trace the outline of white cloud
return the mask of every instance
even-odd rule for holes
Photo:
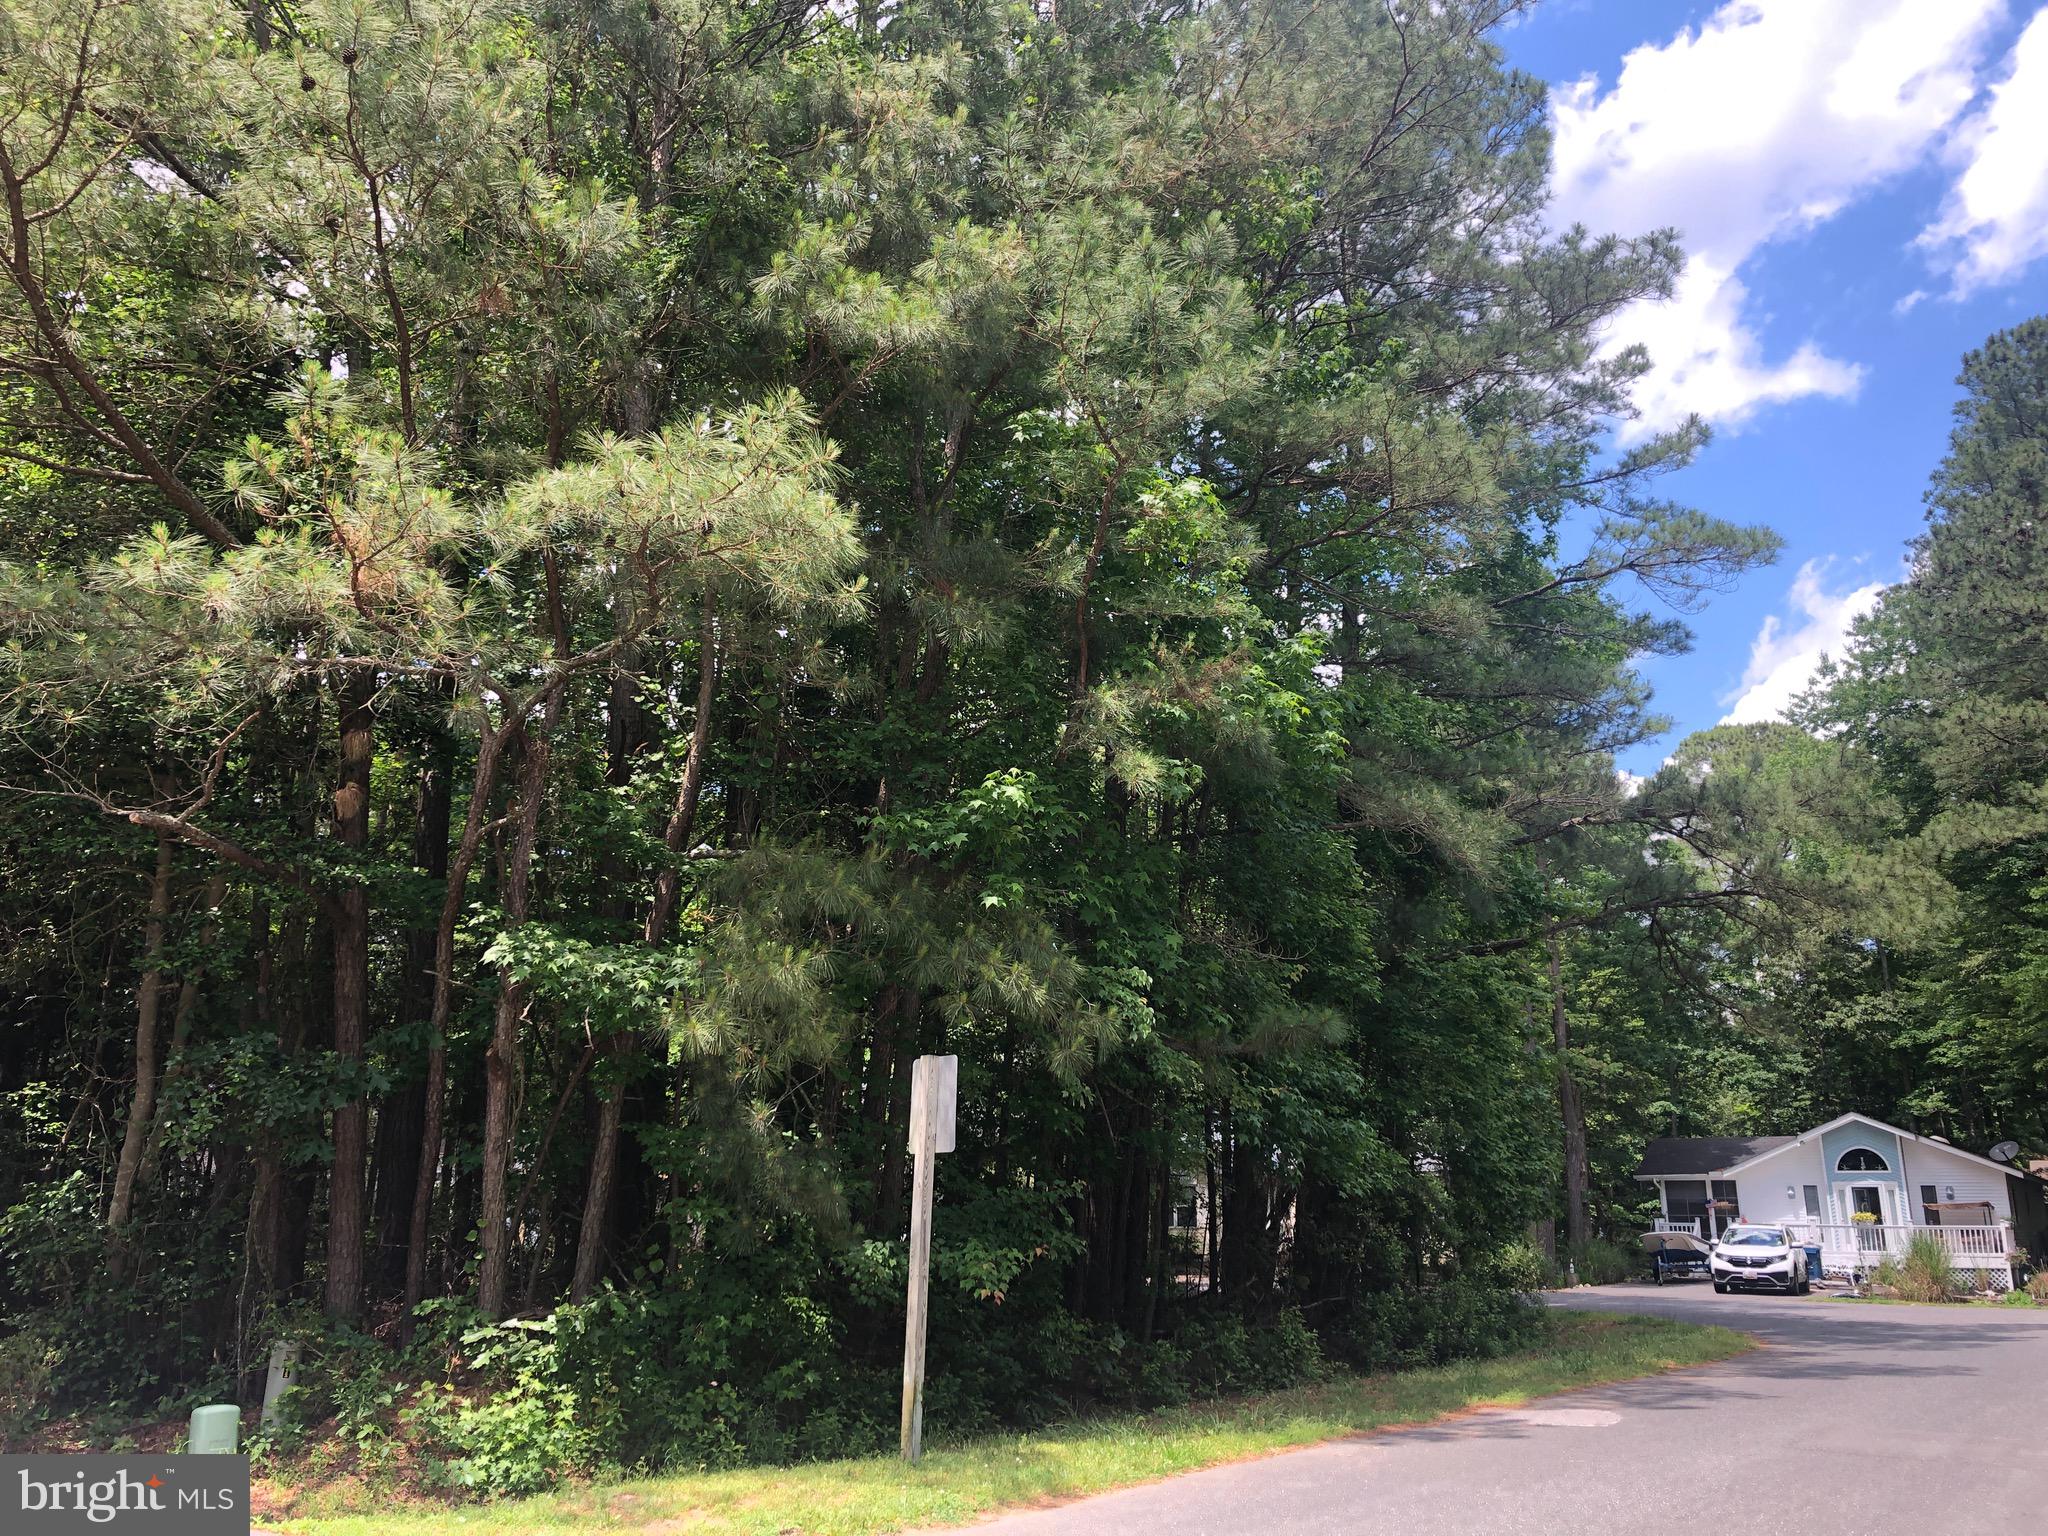
[[[1991,88],[1987,102],[1956,131],[1951,153],[1962,166],[1939,218],[1923,231],[1918,241],[1950,277],[1957,296],[2010,278],[2048,252],[2048,9],[2041,10],[2028,24],[2009,55],[2007,76]]]
[[[1640,306],[1618,319],[1608,344],[1645,343],[1657,367],[1638,392],[1645,419],[1623,429],[1623,440],[1674,424],[1690,410],[1731,424],[1764,404],[1810,395],[1851,396],[1861,371],[1805,342],[1780,361],[1769,360],[1746,308],[1741,267],[1761,246],[1807,231],[1922,159],[1969,104],[1986,33],[2004,10],[1998,0],[1730,0],[1697,28],[1630,52],[1610,90],[1590,76],[1556,90],[1552,220],[1627,234],[1678,227],[1689,258],[1677,295],[1669,304]]]
[[[1642,344],[1658,365],[1636,385],[1634,397],[1642,419],[1624,424],[1620,437],[1624,443],[1697,414],[1725,425],[1738,425],[1766,405],[1812,395],[1853,398],[1861,384],[1863,368],[1828,356],[1808,342],[1777,363],[1767,362],[1758,336],[1742,319],[1747,290],[1738,277],[1719,269],[1712,257],[1691,256],[1670,303],[1639,305],[1617,319],[1608,339],[1610,345]]]
[[[1893,303],[1892,311],[1895,316],[1904,317],[1930,296],[1925,289],[1915,288],[1902,296]]]
[[[1853,621],[1873,608],[1888,584],[1874,581],[1845,591],[1829,592],[1822,586],[1833,560],[1809,560],[1800,567],[1788,595],[1789,620],[1778,614],[1767,615],[1752,644],[1749,663],[1739,686],[1722,702],[1731,704],[1721,724],[1746,723],[1782,718],[1791,703],[1810,683],[1824,655],[1844,655]]]

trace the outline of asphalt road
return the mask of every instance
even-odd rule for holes
[[[1669,1288],[1622,1286],[1572,1293],[1554,1305],[1665,1314],[1753,1331],[1768,1347],[1715,1366],[1544,1399],[1522,1409],[1488,1411],[1430,1427],[1354,1438],[978,1524],[973,1536],[1120,1536],[1149,1531],[1191,1536],[1365,1536],[1369,1533],[1602,1533],[1738,1531],[1807,1536],[1968,1536],[2048,1531],[2048,1312],[1971,1307],[1882,1306],[1759,1296],[1717,1296],[1703,1284]]]

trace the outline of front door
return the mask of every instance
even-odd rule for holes
[[[1858,1244],[1866,1252],[1882,1250],[1885,1246],[1885,1234],[1881,1228],[1887,1217],[1884,1196],[1887,1192],[1885,1187],[1875,1184],[1856,1184],[1846,1189],[1850,1220],[1856,1229]]]

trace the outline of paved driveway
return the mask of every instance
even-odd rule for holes
[[[1704,1286],[1622,1286],[1575,1292],[1554,1305],[1657,1313],[1752,1330],[1768,1347],[1722,1365],[1541,1400],[1524,1409],[1488,1411],[1428,1428],[1351,1439],[983,1523],[975,1536],[1121,1536],[1148,1531],[1193,1536],[1362,1536],[1366,1533],[1532,1533],[1765,1532],[1790,1536],[1987,1536],[2048,1530],[2048,1310],[1867,1305],[1714,1294]]]

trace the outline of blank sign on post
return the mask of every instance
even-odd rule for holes
[[[941,1155],[955,1151],[958,1071],[958,1055],[919,1057],[914,1064],[908,1146],[913,1153],[922,1149],[925,1116],[935,1116],[933,1150]]]

